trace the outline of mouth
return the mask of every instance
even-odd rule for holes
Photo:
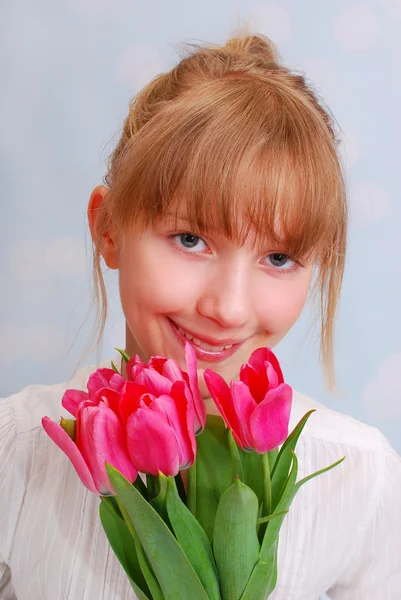
[[[198,359],[207,362],[221,362],[233,355],[244,342],[245,340],[239,341],[229,340],[214,340],[196,337],[176,324],[176,323],[169,318],[167,319],[175,337],[183,348],[186,342],[189,342],[193,348]]]

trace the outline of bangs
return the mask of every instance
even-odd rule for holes
[[[192,233],[199,235],[216,231],[225,235],[239,246],[247,240],[259,251],[274,244],[294,258],[319,257],[333,245],[344,218],[345,189],[335,143],[320,115],[304,99],[297,101],[250,80],[236,77],[204,84],[165,108],[134,135],[122,159],[117,179],[111,189],[112,196],[120,199],[114,217],[124,234],[130,234],[134,229],[150,227],[168,215],[178,219],[185,218]]]

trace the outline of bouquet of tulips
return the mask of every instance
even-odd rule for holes
[[[295,452],[296,443],[312,411],[308,411],[288,436],[288,428],[292,402],[292,389],[284,380],[278,360],[269,348],[255,350],[241,369],[239,379],[227,384],[220,375],[207,369],[203,376],[221,416],[207,415],[197,382],[196,356],[189,342],[185,347],[186,373],[172,360],[154,356],[146,364],[137,356],[131,358],[119,350],[126,363],[126,377],[122,376],[116,367],[99,369],[88,378],[87,391],[68,389],[62,399],[62,405],[75,419],[62,419],[60,424],[44,417],[42,423],[48,435],[68,455],[85,487],[100,497],[100,518],[107,537],[140,600],[265,600],[275,588],[277,577],[277,556],[280,527],[297,492],[304,483],[341,463],[345,457],[328,467],[297,481],[298,462]]]

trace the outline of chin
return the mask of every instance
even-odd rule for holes
[[[198,383],[201,395],[203,399],[205,399],[210,398],[210,394],[203,377],[203,370],[202,372],[199,376],[198,374]]]

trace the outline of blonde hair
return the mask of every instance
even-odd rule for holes
[[[256,243],[263,245],[267,239],[285,240],[286,253],[298,259],[313,258],[318,274],[313,291],[320,290],[320,354],[330,388],[334,383],[333,332],[345,261],[347,214],[345,185],[333,119],[301,76],[281,65],[276,49],[269,39],[261,35],[241,35],[228,40],[224,46],[191,45],[189,52],[171,71],[158,76],[133,98],[118,144],[111,156],[105,182],[110,190],[100,210],[98,238],[93,245],[94,298],[98,309],[96,326],[92,339],[98,347],[102,339],[107,315],[107,299],[101,264],[101,240],[110,223],[123,241],[133,229],[147,227],[168,212],[184,208],[193,233],[217,229],[241,244],[252,226],[257,233]]]

